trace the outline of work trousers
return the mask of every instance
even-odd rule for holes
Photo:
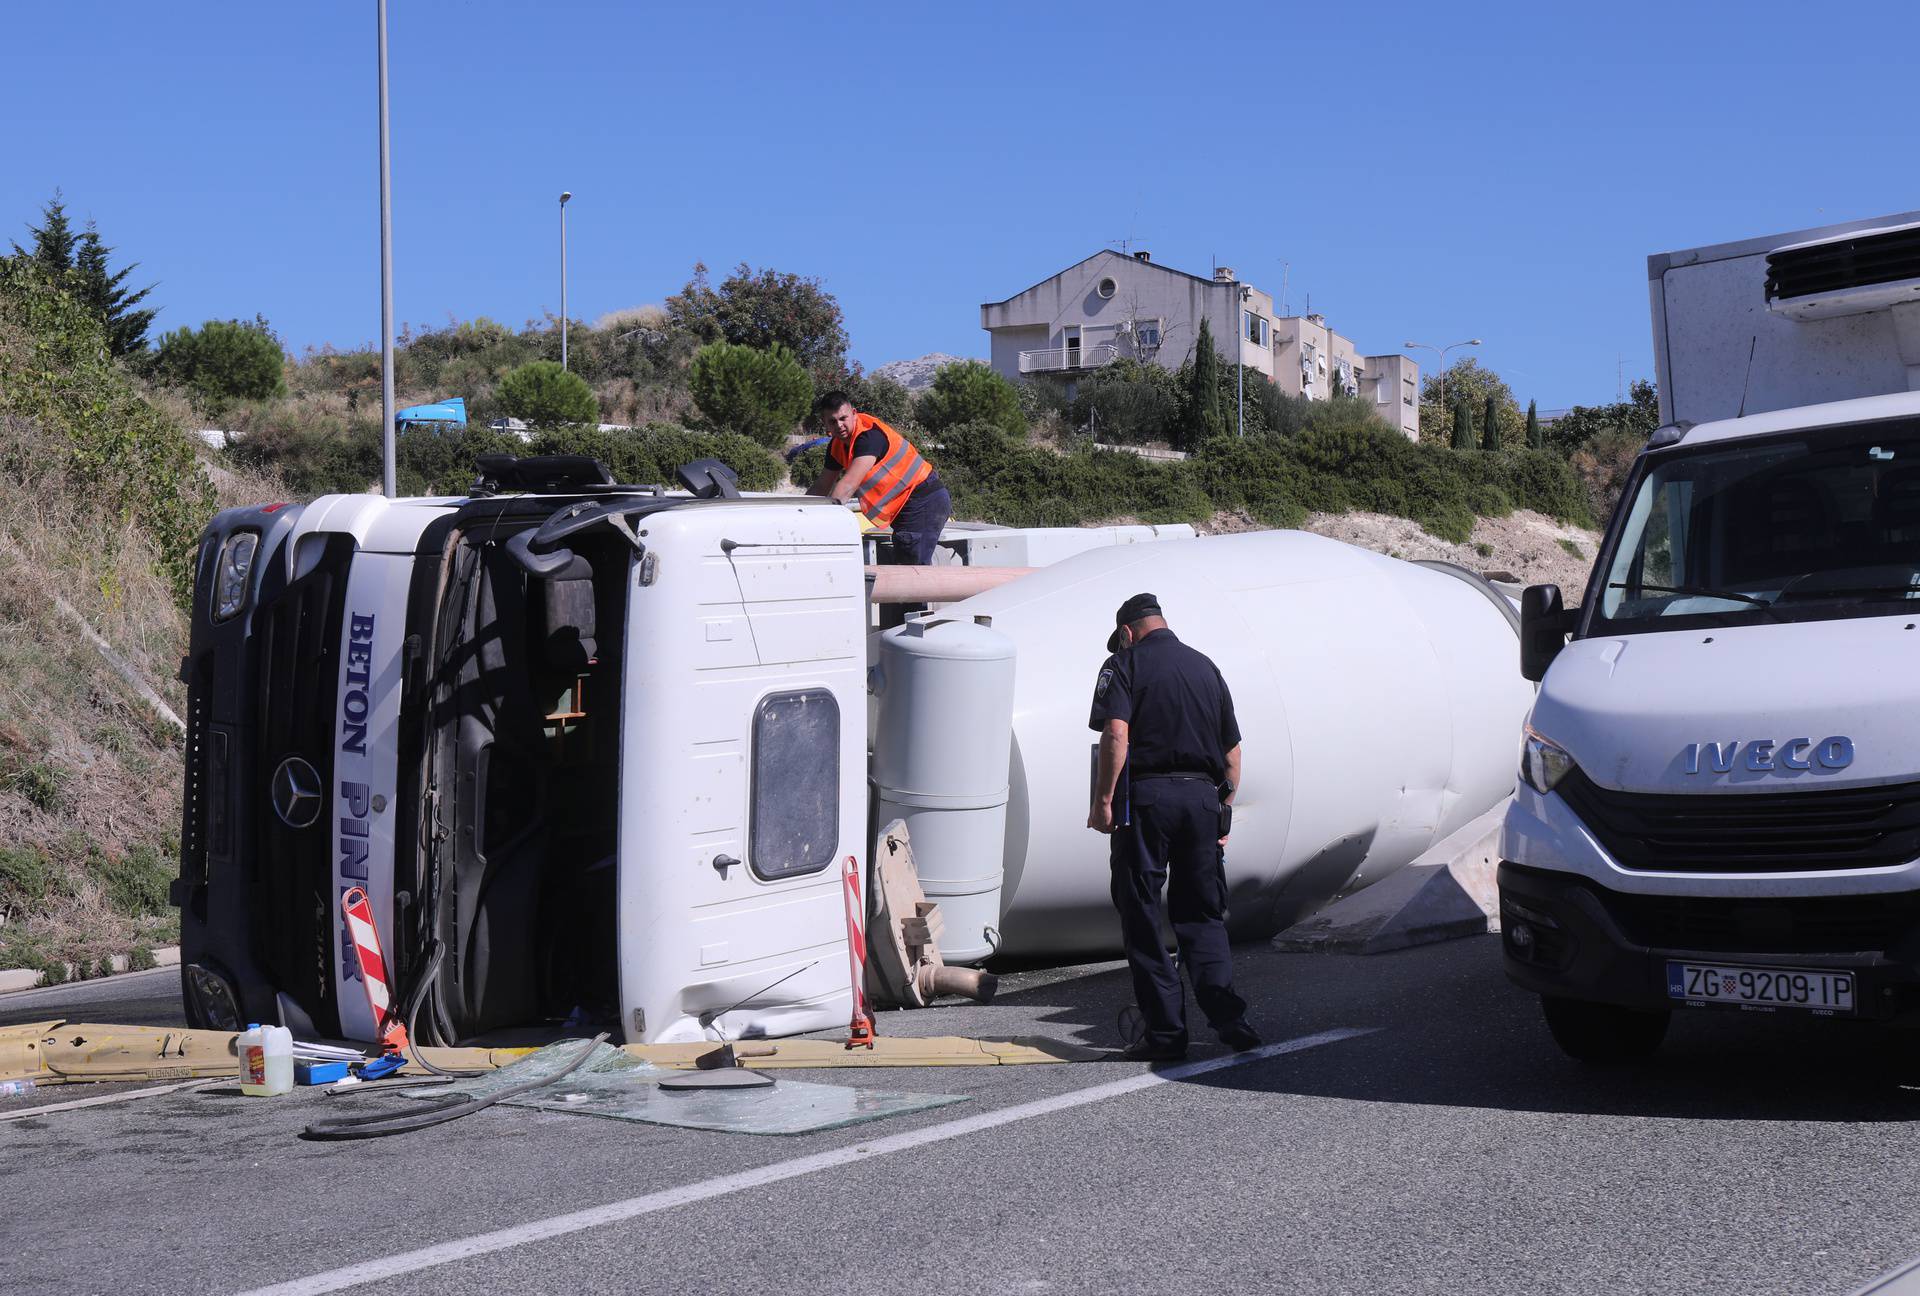
[[[1230,947],[1225,926],[1227,897],[1222,850],[1218,843],[1219,795],[1213,784],[1198,778],[1157,778],[1149,776],[1132,781],[1129,822],[1117,828],[1111,838],[1112,897],[1120,916],[1125,953],[1145,1027],[1145,1043],[1158,1047],[1181,1049],[1188,1043],[1184,997],[1178,973],[1164,945],[1161,929],[1160,889],[1167,888],[1167,906],[1180,957],[1201,1012],[1216,1031],[1241,1023],[1247,1006],[1233,989]]]
[[[924,484],[914,490],[892,523],[892,539],[887,551],[881,554],[880,563],[895,565],[928,565],[933,562],[938,540],[951,515],[951,497],[943,484],[927,492]]]

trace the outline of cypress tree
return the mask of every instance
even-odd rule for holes
[[[1545,449],[1544,433],[1538,421],[1536,402],[1530,399],[1526,417],[1526,443],[1530,449]]]
[[[1481,449],[1496,453],[1501,447],[1500,433],[1498,423],[1498,408],[1494,395],[1488,394],[1484,405]]]
[[[1471,450],[1475,444],[1472,412],[1465,398],[1456,398],[1453,407],[1452,447],[1457,450]]]
[[[1220,370],[1208,320],[1202,318],[1189,377],[1188,400],[1188,420],[1190,445],[1198,445],[1224,432],[1224,423],[1220,405]]]

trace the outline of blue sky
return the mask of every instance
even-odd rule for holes
[[[1649,253],[1920,207],[1912,61],[1920,6],[1662,3],[1305,6],[1294,4],[641,5],[390,0],[396,318],[427,325],[484,314],[515,325],[559,308],[556,195],[569,188],[570,314],[585,320],[675,292],[697,259],[720,271],[742,261],[820,277],[844,306],[854,357],[869,366],[933,351],[985,355],[978,309],[1126,236],[1161,262],[1204,273],[1217,261],[1254,283],[1316,309],[1368,352],[1481,336],[1483,359],[1544,408],[1614,399],[1618,361],[1629,378],[1651,372],[1644,262]],[[376,115],[373,0],[297,4],[68,2],[7,15],[8,76],[0,84],[0,234],[20,239],[54,186],[158,287],[162,327],[264,313],[291,347],[368,345],[378,334]]]

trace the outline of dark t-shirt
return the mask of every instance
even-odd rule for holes
[[[1180,642],[1169,628],[1152,631],[1131,649],[1109,657],[1102,667],[1095,690],[1088,727],[1100,731],[1109,720],[1118,719],[1129,725],[1127,770],[1133,780],[1155,773],[1207,773],[1216,783],[1226,776],[1226,753],[1242,741],[1230,692],[1215,664],[1202,653]]]

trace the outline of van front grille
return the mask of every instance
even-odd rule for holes
[[[1620,792],[1598,786],[1576,768],[1555,789],[1621,867],[1636,870],[1708,874],[1816,871],[1897,866],[1920,858],[1920,783],[1753,794],[1723,792],[1681,795]]]

